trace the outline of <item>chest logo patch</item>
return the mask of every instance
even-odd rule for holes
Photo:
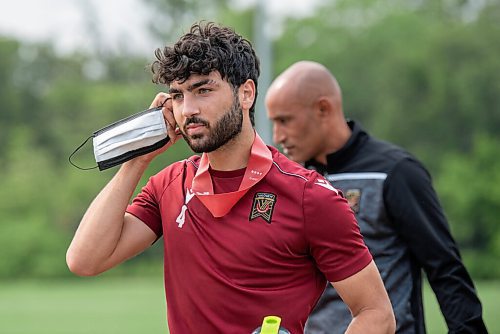
[[[275,194],[262,192],[257,192],[254,196],[253,205],[252,203],[252,208],[249,219],[251,221],[259,217],[263,218],[268,224],[271,224],[272,215],[274,210],[275,203],[277,198]]]
[[[354,213],[358,213],[360,209],[360,205],[361,191],[360,189],[348,189],[345,194],[346,200],[347,200],[349,205],[354,212]]]

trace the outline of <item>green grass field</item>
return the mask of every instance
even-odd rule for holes
[[[109,334],[118,333],[122,334],[143,333],[153,334],[158,333],[168,333],[166,322],[165,302],[162,278],[135,279],[105,278],[93,277],[95,278],[77,278],[69,281],[43,282],[20,282],[0,283],[0,334]]]
[[[157,334],[168,333],[165,317],[165,304],[162,278],[80,278],[66,281],[46,282],[25,281],[0,283],[0,333],[7,334],[134,334],[140,333]],[[491,334],[500,334],[500,323],[497,319],[500,306],[500,282],[480,282],[476,283],[484,307],[486,323]],[[446,333],[444,322],[434,297],[426,286],[425,291],[425,302],[428,334]]]

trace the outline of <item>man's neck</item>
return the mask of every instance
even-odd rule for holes
[[[239,135],[238,135],[223,146],[212,152],[208,153],[211,168],[220,171],[227,171],[240,169],[246,167],[247,165],[255,135],[253,127],[247,128],[244,127]]]
[[[327,126],[325,132],[325,137],[327,140],[325,148],[321,153],[313,158],[318,162],[327,165],[327,159],[328,155],[336,152],[345,146],[352,134],[352,131],[349,127],[344,119],[330,123],[331,125]],[[335,135],[328,135],[328,133],[332,133]]]

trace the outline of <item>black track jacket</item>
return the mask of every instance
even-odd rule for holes
[[[311,160],[305,164],[307,168],[314,169],[325,175],[332,185],[343,192],[355,213],[366,243],[374,258],[392,302],[397,324],[397,333],[426,333],[425,329],[422,299],[422,268],[436,296],[449,329],[449,333],[487,333],[482,317],[482,308],[471,279],[461,260],[457,246],[450,232],[447,221],[431,182],[431,178],[424,166],[409,153],[397,146],[371,137],[356,122],[350,121],[351,137],[343,148],[327,157],[328,167]],[[308,321],[305,332],[309,334],[332,333],[343,333],[351,320],[350,312],[329,284]]]

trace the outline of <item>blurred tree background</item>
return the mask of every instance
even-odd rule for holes
[[[335,74],[343,90],[345,111],[348,117],[356,119],[373,134],[407,148],[428,166],[450,221],[451,228],[473,277],[477,279],[500,279],[500,225],[497,215],[500,211],[500,100],[500,1],[450,0],[424,0],[395,3],[390,1],[343,0],[322,4],[311,17],[291,18],[273,24],[273,77],[293,62],[303,59],[315,60],[324,64]],[[147,66],[153,59],[153,49],[149,58],[126,52],[110,52],[102,46],[94,51],[79,50],[66,55],[57,54],[51,44],[30,44],[4,36],[0,38],[0,215],[0,279],[65,277],[70,275],[65,264],[65,251],[80,219],[90,202],[115,171],[81,171],[72,167],[66,160],[70,153],[94,131],[111,122],[147,108],[153,97],[162,87],[153,85]],[[151,31],[161,45],[172,42],[196,20],[214,20],[232,26],[250,40],[254,39],[254,8],[239,9],[229,0],[178,0],[174,1],[144,0],[144,5],[151,8]],[[161,247],[156,247],[112,272],[120,275],[161,271]],[[147,174],[151,175],[165,165],[192,154],[184,143],[177,143],[173,149],[155,160]],[[74,159],[81,167],[93,166],[92,144],[88,144]]]

